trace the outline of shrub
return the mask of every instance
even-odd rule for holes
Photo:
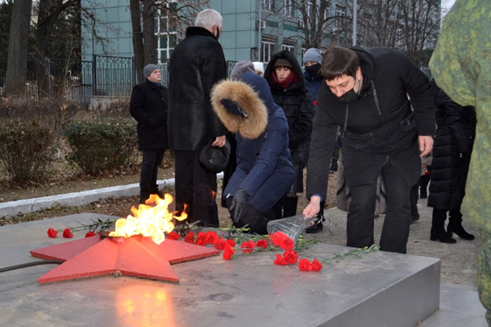
[[[63,134],[67,139],[71,151],[66,157],[69,163],[74,164],[83,170],[83,172],[89,175],[98,175],[106,170],[134,164],[137,158],[138,150],[136,128],[136,123],[133,119],[127,118],[116,118],[106,117],[88,121],[79,121],[71,123],[64,129]]]
[[[53,152],[54,154],[53,146],[54,134],[49,127],[44,126],[36,119],[30,120],[13,120],[2,123],[0,130],[0,161],[4,166],[10,180],[19,184],[25,184],[31,181],[41,181],[47,177],[47,169],[54,159]]]

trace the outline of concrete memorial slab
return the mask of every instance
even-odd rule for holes
[[[439,309],[440,283],[440,263],[438,259],[377,251],[358,258],[350,256],[336,262],[325,264],[321,272],[301,272],[297,266],[277,266],[273,264],[276,252],[262,252],[238,256],[228,262],[217,256],[176,264],[171,267],[179,277],[178,283],[126,277],[103,276],[43,284],[36,282],[39,277],[53,269],[54,265],[42,265],[0,273],[0,326],[177,326],[332,326],[397,327],[414,326]],[[94,214],[79,214],[57,218],[0,227],[0,268],[40,260],[29,255],[32,250],[72,241],[62,238],[50,239],[46,233],[48,228],[60,229],[97,219],[116,218]],[[317,244],[299,254],[299,258],[322,260],[347,251],[347,247],[324,244]],[[74,239],[82,239],[85,233],[75,233]]]

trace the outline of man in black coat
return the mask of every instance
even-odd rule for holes
[[[167,88],[161,85],[161,75],[160,68],[152,63],[144,67],[143,72],[146,81],[133,87],[130,103],[130,114],[138,121],[137,129],[139,149],[142,151],[143,160],[141,165],[140,184],[140,203],[145,203],[151,194],[156,194],[160,195],[158,188],[157,181],[158,167],[162,161],[166,149],[168,149],[167,124],[167,107],[168,103],[167,92]]]
[[[188,222],[195,222],[200,221],[201,225],[215,227],[219,225],[216,201],[217,186],[216,173],[208,171],[199,163],[199,151],[210,142],[213,146],[224,147],[226,130],[211,106],[210,95],[212,87],[219,81],[226,78],[226,63],[222,48],[218,40],[222,30],[222,16],[216,10],[206,9],[198,14],[195,25],[186,29],[186,38],[177,45],[170,60],[169,71],[169,105],[168,128],[169,144],[175,155],[175,188],[176,210],[181,212],[185,209],[188,214]]]
[[[377,177],[382,173],[386,190],[386,213],[380,243],[381,250],[405,253],[411,220],[410,213],[410,189],[419,180],[421,157],[428,154],[432,149],[435,127],[434,104],[430,85],[426,76],[402,54],[388,49],[380,48],[365,50],[358,48],[351,49],[332,47],[326,51],[322,60],[321,71],[325,81],[322,85],[317,96],[318,104],[313,124],[312,140],[307,171],[307,193],[310,203],[303,211],[309,218],[318,213],[321,200],[326,198],[329,167],[338,129],[341,128],[341,139],[346,182],[349,187],[352,201],[349,206],[347,224],[347,246],[360,247],[371,246],[374,242],[374,217],[376,198]],[[409,93],[414,112],[411,108],[407,95]]]

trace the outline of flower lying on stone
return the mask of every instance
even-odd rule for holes
[[[90,231],[86,233],[85,237],[91,237],[97,235],[92,231]]]
[[[48,236],[51,238],[57,238],[57,234],[62,230],[54,230],[53,228],[49,228],[47,232]],[[62,236],[65,238],[72,238],[73,236],[73,235],[70,228],[65,228],[62,232]]]
[[[300,259],[299,264],[299,269],[302,271],[320,271],[323,267],[322,262],[327,263],[344,258],[344,257],[352,255],[356,258],[361,258],[360,254],[372,252],[378,250],[378,247],[374,244],[369,247],[367,247],[346,251],[348,252],[341,253],[320,262],[314,258],[312,262],[304,258]]]
[[[53,228],[49,228],[47,232],[48,236],[51,238],[57,238],[58,231],[54,230]]]
[[[212,245],[214,248],[223,252],[222,256],[224,260],[230,260],[239,255],[251,254],[258,251],[277,251],[279,248],[285,251],[283,254],[276,254],[275,258],[272,262],[276,265],[292,265],[298,263],[299,271],[307,271],[318,272],[323,269],[324,264],[352,255],[358,259],[362,253],[369,253],[379,249],[374,245],[360,249],[356,249],[341,253],[324,260],[319,260],[315,258],[311,261],[305,258],[299,259],[297,252],[307,248],[316,243],[317,241],[313,239],[306,239],[301,236],[296,243],[284,233],[278,231],[268,235],[248,234],[249,228],[234,228],[210,229],[206,231],[196,228],[197,234],[193,231],[197,226],[190,224],[176,229],[165,236],[170,240],[179,240],[184,236],[182,241],[202,246]],[[90,229],[84,237],[89,237],[100,234],[110,228],[114,225],[114,221],[109,220],[103,221],[99,219],[90,224],[79,227],[71,228],[66,228],[62,231],[51,228],[48,229],[47,233],[49,237],[56,239],[58,232],[62,232],[63,238],[73,238],[73,232]],[[98,233],[95,232],[100,229]]]

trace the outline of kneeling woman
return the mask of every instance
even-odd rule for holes
[[[288,146],[288,125],[284,112],[273,100],[266,80],[255,73],[252,62],[239,62],[238,65],[243,73],[236,74],[239,80],[224,80],[215,86],[212,93],[212,103],[215,111],[220,119],[229,131],[234,132],[237,143],[236,155],[237,159],[237,166],[224,191],[224,196],[235,227],[242,227],[247,225],[252,233],[267,234],[266,226],[268,221],[274,219],[272,208],[286,193],[293,181],[294,171]]]

